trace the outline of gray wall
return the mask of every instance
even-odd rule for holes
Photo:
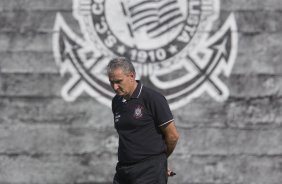
[[[52,36],[56,12],[61,12],[68,23],[73,29],[78,26],[72,15],[72,0],[0,0],[0,140],[0,184],[33,184],[110,183],[113,177],[116,160],[116,133],[113,127],[111,110],[87,95],[83,95],[73,102],[65,102],[61,96],[61,89],[69,76],[61,77],[54,61],[52,50]],[[173,112],[181,136],[178,146],[170,160],[170,165],[177,173],[176,177],[170,179],[170,183],[183,184],[282,184],[282,35],[282,0],[221,0],[221,10],[223,17],[233,11],[238,25],[239,35],[238,55],[230,78],[222,78],[230,90],[230,98],[223,103],[217,102],[205,94],[191,102],[187,105]]]

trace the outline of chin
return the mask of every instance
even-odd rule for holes
[[[124,93],[122,92],[116,92],[116,94],[120,96],[124,96]]]

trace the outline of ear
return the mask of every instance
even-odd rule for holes
[[[135,80],[136,74],[132,72],[130,72],[129,76],[133,79]]]

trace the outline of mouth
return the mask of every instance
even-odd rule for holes
[[[119,95],[123,94],[124,93],[120,90],[116,90],[115,93]]]

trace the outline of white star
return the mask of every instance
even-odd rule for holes
[[[121,54],[122,56],[125,52],[125,47],[124,46],[120,46],[117,48],[117,52]]]
[[[178,51],[177,46],[173,45],[170,45],[169,49],[167,50],[172,54],[173,54],[177,52]]]

